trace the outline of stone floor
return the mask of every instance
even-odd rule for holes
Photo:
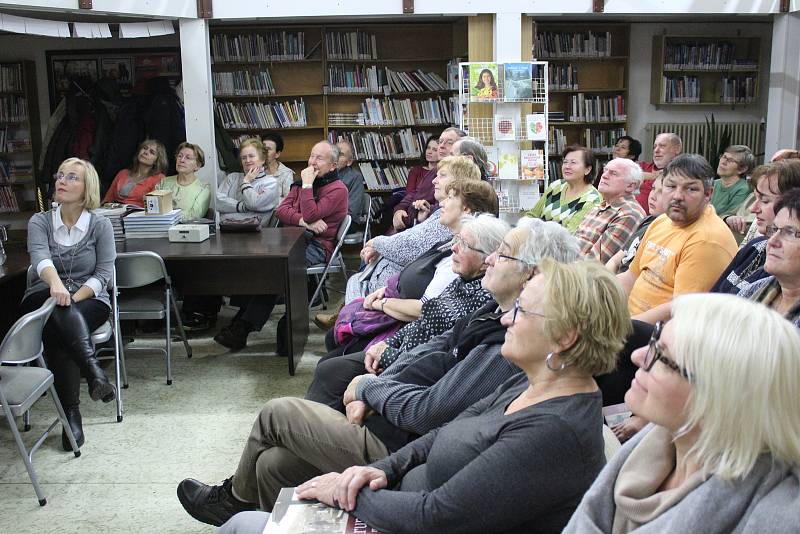
[[[82,409],[86,439],[80,459],[61,450],[59,430],[51,434],[34,457],[34,464],[49,503],[40,507],[5,420],[0,428],[0,531],[11,533],[85,533],[118,532],[123,533],[214,532],[212,528],[194,521],[182,508],[175,495],[177,483],[188,476],[217,484],[232,473],[254,418],[267,399],[282,396],[302,396],[311,379],[316,361],[324,352],[324,335],[312,323],[305,353],[294,377],[289,377],[286,359],[275,356],[275,321],[270,321],[260,334],[251,335],[248,348],[231,354],[207,336],[189,339],[195,356],[187,360],[181,343],[173,343],[174,383],[166,386],[164,357],[148,352],[131,353],[126,357],[130,388],[122,391],[125,405],[124,421],[117,424],[113,404],[93,403],[84,390]],[[39,401],[33,412],[31,433],[24,434],[27,443],[34,441],[34,431],[43,431],[54,411],[48,398]],[[137,339],[133,346],[155,346],[159,339]],[[283,307],[278,307],[272,317],[279,318]],[[233,310],[225,309],[223,313],[230,317]]]

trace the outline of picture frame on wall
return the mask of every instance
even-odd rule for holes
[[[66,94],[73,86],[85,91],[84,87],[88,88],[92,87],[99,78],[97,59],[91,58],[71,58],[67,59],[55,59],[50,63],[51,93],[51,101],[52,99],[52,94]]]

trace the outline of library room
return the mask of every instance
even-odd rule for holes
[[[326,2],[71,0],[0,1],[0,302],[0,511],[9,532],[176,532],[185,533],[428,532],[795,532],[800,521],[800,144],[800,57],[800,4],[787,0],[765,2],[589,0],[497,2],[493,5],[429,0]]]

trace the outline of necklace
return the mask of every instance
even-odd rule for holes
[[[71,254],[69,270],[68,272],[61,254],[61,245],[57,243],[57,254],[62,268],[62,272],[66,274],[65,287],[70,294],[74,294],[79,289],[80,285],[72,279],[72,274],[75,255],[79,250],[77,244],[73,246]]]

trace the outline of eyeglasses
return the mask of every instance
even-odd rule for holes
[[[456,234],[453,238],[451,244],[452,247],[458,246],[460,247],[464,247],[468,249],[479,253],[487,257],[490,253],[487,252],[473,246],[466,242],[460,235]]]
[[[796,241],[800,240],[800,231],[792,227],[787,226],[783,227],[779,227],[773,224],[766,227],[765,230],[765,235],[770,238],[779,233],[781,239],[784,239],[792,241]]]
[[[652,369],[656,361],[660,361],[672,370],[678,373],[688,380],[691,380],[691,376],[686,370],[681,367],[672,359],[664,355],[663,350],[657,345],[663,330],[663,321],[656,322],[656,324],[650,339],[647,352],[643,362],[642,369],[648,372]]]
[[[514,301],[514,305],[511,311],[512,315],[512,324],[515,324],[518,314],[518,313],[522,313],[524,315],[534,315],[546,318],[546,315],[536,312],[523,309],[520,305],[519,297]]]
[[[196,160],[195,156],[188,154],[179,154],[176,156],[176,160],[180,161],[185,160],[183,161],[187,161],[191,162]]]
[[[73,183],[80,181],[80,176],[75,173],[71,173],[65,174],[63,172],[59,172],[53,175],[54,183],[62,180]]]
[[[450,146],[454,144],[456,140],[450,139],[441,138],[438,140],[438,144],[441,145]]]
[[[734,163],[738,165],[740,163],[734,158],[723,154],[720,158],[721,163],[722,162],[729,163]]]

